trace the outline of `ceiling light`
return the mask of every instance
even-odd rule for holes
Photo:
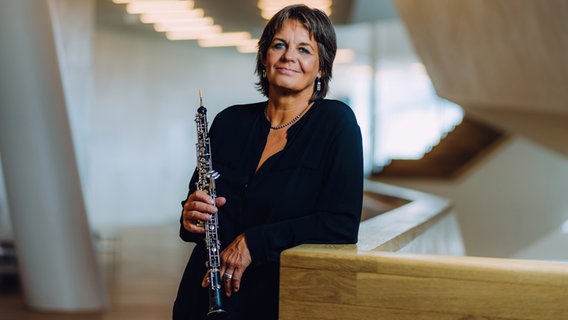
[[[247,32],[232,32],[228,33],[222,33],[210,36],[204,37],[198,40],[199,46],[204,47],[212,47],[233,46],[237,46],[245,41],[250,39],[251,35]]]
[[[166,38],[170,40],[197,40],[205,37],[209,37],[222,33],[222,28],[218,25],[198,27],[192,29],[169,31],[165,32]]]
[[[204,25],[200,26],[196,25],[183,25],[175,27],[164,25],[155,24],[154,29],[159,32],[164,32],[173,33],[173,32],[181,34],[185,32],[190,34],[202,32],[201,36],[207,36],[210,34],[217,34],[222,32],[221,26],[217,25]]]
[[[190,10],[176,12],[151,12],[145,13],[140,15],[140,20],[144,23],[172,22],[192,20],[202,18],[204,17],[204,9],[194,9]]]
[[[273,10],[262,10],[260,14],[262,18],[266,20],[270,20],[281,8]],[[326,15],[331,16],[332,12],[332,9],[330,8],[317,8],[319,9],[325,13]]]
[[[209,26],[213,26],[214,23],[212,18],[208,17],[207,18],[197,19],[178,22],[158,22],[154,23],[154,29],[159,32],[176,31],[181,31],[190,29],[191,30],[198,28],[208,27]]]
[[[295,0],[258,0],[257,6],[261,11],[261,15],[264,19],[269,20],[276,12],[285,7],[289,5],[295,4],[298,2]],[[302,2],[304,4],[309,7],[313,8],[317,8],[323,11],[328,15],[331,15],[332,0],[307,0]]]
[[[257,4],[260,9],[263,9],[268,6],[280,6],[281,8],[290,5],[299,3],[297,0],[259,0]],[[301,2],[309,7],[330,7],[332,4],[332,0],[305,0]]]
[[[212,17],[204,17],[204,13],[203,9],[193,9],[194,5],[194,1],[190,0],[186,1],[180,0],[113,0],[114,3],[126,4],[126,9],[129,14],[137,14],[141,22],[155,25],[154,29],[159,32],[164,32],[167,39],[172,40],[198,40],[198,44],[202,47],[237,46],[240,52],[257,52],[257,47],[258,39],[251,39],[250,33],[246,32],[240,32],[222,33],[222,27],[214,24]],[[329,0],[317,0],[320,1],[331,1]]]
[[[194,5],[194,1],[133,1],[128,3],[126,7],[126,11],[131,14],[139,14],[151,12],[174,12],[179,11],[188,10],[192,9]]]

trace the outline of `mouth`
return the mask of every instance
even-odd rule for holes
[[[298,71],[296,71],[296,70],[284,67],[277,67],[276,70],[281,73],[298,73]]]

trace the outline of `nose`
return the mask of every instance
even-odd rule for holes
[[[294,59],[294,50],[290,47],[288,47],[284,52],[281,58],[286,61],[289,61]]]

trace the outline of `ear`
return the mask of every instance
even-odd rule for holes
[[[321,72],[323,71],[319,70],[317,76],[319,78],[321,78],[323,73]]]

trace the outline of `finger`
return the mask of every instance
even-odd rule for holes
[[[205,229],[202,223],[199,223],[205,219],[210,219],[210,215],[206,214],[204,219],[200,213],[199,213],[192,211],[185,211],[185,209],[182,215],[183,223],[184,228],[188,231],[194,233],[204,233]]]
[[[235,269],[233,275],[232,280],[232,284],[231,282],[233,292],[238,292],[240,288],[241,280],[244,272],[239,269]]]
[[[232,283],[233,273],[235,271],[234,269],[230,271],[226,271],[223,275],[223,281],[226,295],[230,297],[233,291]]]
[[[206,192],[202,190],[197,190],[189,196],[188,200],[193,201],[199,201],[207,203],[213,205],[214,203],[213,198]]]
[[[203,214],[204,216],[209,214],[213,214],[217,212],[218,210],[216,206],[202,201],[203,200],[189,200],[191,201],[187,201],[184,205],[184,211],[190,212],[194,212],[197,214]]]
[[[217,212],[217,208],[215,206],[204,203],[205,202],[189,200],[184,205],[184,209],[182,215],[184,228],[190,232],[195,233],[205,233],[205,230],[202,225],[198,224],[198,222],[203,221],[207,221],[211,220],[211,213],[207,211]],[[192,199],[191,195],[189,199]]]
[[[190,211],[185,211],[183,212],[183,216],[184,220],[187,220],[191,222],[200,221],[210,221],[211,219],[211,214],[207,213],[203,213],[198,211],[192,211],[194,210]]]
[[[191,233],[205,233],[205,229],[203,226],[199,225],[198,226],[198,221],[191,219],[185,219],[184,217],[183,224],[184,228]]]
[[[214,200],[216,200],[216,206],[218,207],[222,207],[226,202],[226,198],[224,197],[218,197]]]
[[[209,270],[205,275],[202,281],[201,286],[204,288],[208,286],[209,284],[210,279],[209,278]]]

